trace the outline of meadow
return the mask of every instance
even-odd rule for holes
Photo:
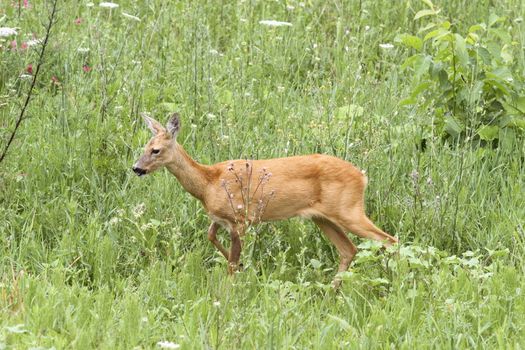
[[[370,0],[296,1],[118,1],[114,8],[84,1],[57,1],[57,14],[27,111],[0,167],[0,349],[436,349],[525,349],[525,139],[523,119],[525,115],[525,3],[515,0],[374,1]],[[335,155],[366,171],[369,181],[366,197],[367,213],[378,226],[399,238],[399,246],[383,251],[377,244],[350,236],[360,249],[338,292],[330,287],[338,265],[337,252],[312,222],[298,219],[252,227],[246,235],[242,257],[243,271],[229,278],[226,261],[205,237],[209,221],[199,202],[186,193],[171,174],[164,170],[140,179],[130,170],[151,135],[139,114],[146,111],[163,123],[174,110],[181,114],[182,128],[178,140],[197,161],[210,164],[229,159],[258,159],[316,153]],[[34,77],[52,1],[1,1],[0,74],[0,152],[6,147]],[[476,49],[488,39],[483,78],[477,78]],[[447,33],[424,39],[438,21]],[[221,230],[219,237],[227,245],[229,236]]]

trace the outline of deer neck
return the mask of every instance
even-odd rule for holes
[[[204,196],[204,192],[208,183],[207,175],[207,166],[200,164],[191,158],[179,144],[175,144],[175,155],[173,160],[165,166],[176,177],[185,190],[198,199],[203,200]]]

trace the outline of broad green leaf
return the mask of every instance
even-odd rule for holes
[[[424,41],[426,42],[428,40],[435,37],[444,32],[443,29],[439,28],[426,34],[423,40]]]
[[[466,38],[467,42],[472,45],[476,44],[479,40],[479,36],[475,33],[469,33]]]
[[[519,117],[513,116],[509,122],[508,125],[509,127],[513,127],[525,130],[525,118],[523,117]]]
[[[427,5],[430,9],[434,10],[434,4],[429,0],[422,0],[423,3]]]
[[[463,67],[467,67],[469,62],[469,57],[468,52],[466,48],[465,39],[461,36],[459,34],[455,34],[455,53],[457,57],[459,62]]]
[[[521,113],[525,114],[525,96],[520,96],[522,97],[517,98],[516,103],[517,108],[521,111]]]
[[[486,25],[483,23],[479,23],[481,24],[477,24],[470,27],[468,31],[470,32],[468,33],[473,33],[478,31],[482,31],[486,30]]]
[[[429,23],[429,24],[423,27],[418,30],[418,34],[424,32],[425,32],[437,26],[436,25],[435,23]]]
[[[427,73],[431,63],[432,63],[432,58],[429,56],[424,56],[426,57],[421,57],[421,60],[416,61],[414,65],[415,75],[418,79],[424,74]]]
[[[508,44],[505,44],[502,49],[501,52],[501,56],[503,60],[504,63],[508,64],[512,64],[513,60],[512,49]]]
[[[482,47],[478,47],[477,49],[477,53],[479,57],[481,57],[482,60],[484,64],[490,64],[491,62],[491,55],[489,51],[486,48]]]
[[[506,101],[500,101],[508,115],[525,115],[525,97],[518,97],[520,98],[510,99],[510,98]]]
[[[418,54],[411,56],[406,59],[400,67],[402,71],[409,67],[413,67],[415,64],[422,56],[421,54]]]
[[[450,136],[455,137],[459,136],[463,129],[462,127],[456,119],[452,116],[447,116],[446,119],[445,126],[445,130]]]
[[[414,20],[416,20],[423,17],[427,16],[436,15],[440,12],[439,10],[437,11],[430,9],[426,9],[428,10],[421,10],[417,12],[414,18]]]
[[[499,131],[499,127],[494,125],[485,125],[479,128],[477,133],[480,137],[483,140],[487,141],[491,141],[497,138]]]
[[[512,81],[513,77],[511,72],[507,67],[501,66],[487,73],[487,77],[501,80],[506,81]]]
[[[413,97],[409,97],[402,100],[397,104],[400,106],[413,105],[417,103],[417,99]]]
[[[425,91],[431,84],[429,81],[424,81],[416,86],[412,91],[412,96],[414,97],[418,96],[421,92]]]
[[[489,31],[489,33],[493,34],[500,38],[503,43],[507,44],[511,44],[512,42],[512,38],[508,32],[508,31],[502,29],[496,28],[491,28]]]
[[[423,45],[423,42],[419,37],[408,34],[402,34],[396,37],[396,42],[400,42],[406,46],[409,47],[413,48],[419,51],[420,51]]]
[[[489,28],[498,22],[499,22],[504,20],[504,18],[497,15],[493,13],[492,12],[489,16]]]

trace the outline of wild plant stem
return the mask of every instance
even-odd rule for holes
[[[23,106],[17,119],[14,130],[13,130],[5,147],[0,157],[0,163],[3,161],[12,143],[24,117],[27,108],[31,99],[34,87],[36,83],[41,67],[43,63],[44,59],[45,50],[47,46],[50,34],[51,29],[55,20],[57,0],[54,0],[51,13],[48,24],[46,28],[46,33],[42,47],[40,52],[39,59],[35,72]]]

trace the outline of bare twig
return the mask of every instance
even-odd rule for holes
[[[42,45],[36,70],[34,75],[23,106],[16,122],[15,127],[11,134],[7,143],[0,157],[0,163],[2,162],[6,155],[10,146],[14,139],[20,125],[23,119],[24,119],[25,113],[31,99],[34,87],[36,83],[39,73],[41,67],[43,63],[45,50],[47,46],[50,33],[52,27],[55,21],[57,5],[58,0],[54,0],[48,24],[46,28],[46,34]]]

